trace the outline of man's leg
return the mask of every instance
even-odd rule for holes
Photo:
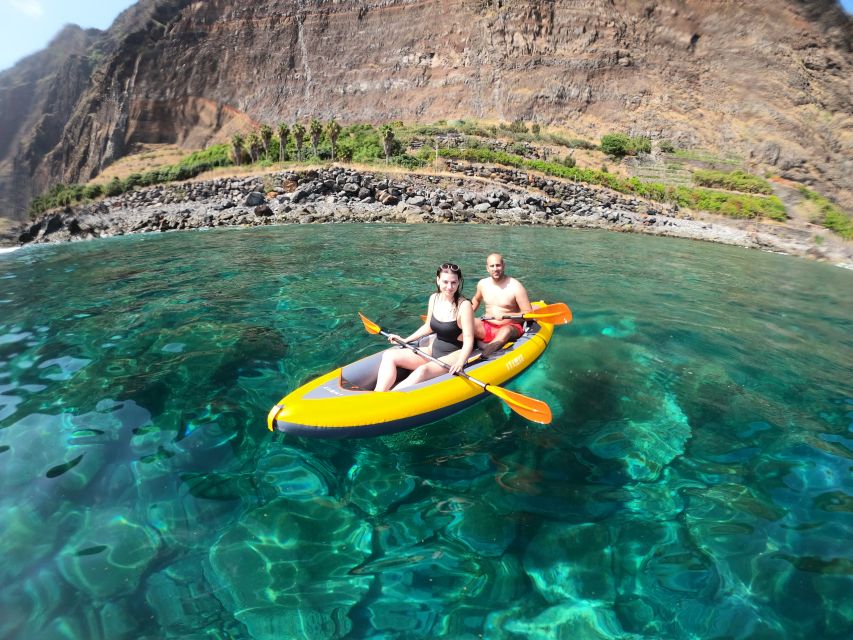
[[[485,344],[482,348],[482,355],[484,358],[489,356],[496,351],[504,346],[511,338],[514,333],[515,333],[510,325],[505,325],[498,328],[493,332],[491,341]]]

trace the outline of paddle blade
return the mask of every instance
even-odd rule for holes
[[[368,333],[375,334],[379,334],[381,331],[381,327],[373,322],[367,318],[359,311],[358,314],[364,325],[364,326]]]
[[[524,319],[533,319],[550,324],[565,324],[571,322],[572,318],[572,313],[568,306],[564,303],[556,303],[544,306],[536,309],[532,312],[523,315]]]
[[[510,391],[504,388],[487,385],[485,389],[505,401],[512,410],[529,420],[541,424],[549,424],[552,420],[552,414],[549,406],[543,402],[516,392]]]

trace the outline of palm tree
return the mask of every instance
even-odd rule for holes
[[[309,126],[309,130],[314,156],[319,158],[318,146],[323,130],[322,124],[318,119],[313,118]]]
[[[247,138],[246,142],[251,162],[254,163],[259,159],[259,153],[262,145],[260,137],[257,132],[252,132]]]
[[[302,162],[302,149],[306,132],[305,127],[298,122],[293,125],[292,130],[297,151],[298,161]]]
[[[285,152],[290,133],[289,127],[285,123],[281,123],[278,125],[279,147],[279,161],[282,162],[285,160]]]
[[[260,127],[259,132],[260,140],[263,146],[265,158],[269,159],[269,144],[273,134],[273,130],[268,124],[264,124]]]
[[[244,139],[242,135],[238,133],[233,135],[231,139],[233,161],[237,165],[241,165],[243,162],[243,153]]]
[[[394,141],[394,135],[392,127],[386,124],[381,127],[382,139],[386,160],[386,164],[388,164]]]
[[[341,125],[336,122],[334,118],[328,122],[327,127],[327,134],[329,138],[331,145],[331,149],[332,153],[331,158],[334,163],[335,158],[335,154],[336,142],[341,131],[342,130]]]

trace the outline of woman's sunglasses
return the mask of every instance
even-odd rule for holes
[[[445,262],[447,263],[443,263],[440,267],[441,270],[449,270],[453,272],[457,272],[460,270],[459,266],[453,263]]]

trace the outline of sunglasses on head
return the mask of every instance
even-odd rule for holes
[[[453,272],[458,272],[460,269],[458,265],[454,264],[455,263],[445,262],[447,263],[443,263],[440,267],[441,270],[449,270]]]

